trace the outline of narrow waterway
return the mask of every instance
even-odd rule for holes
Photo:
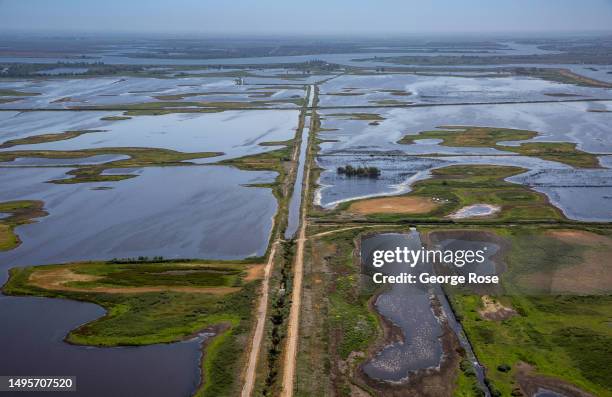
[[[284,234],[285,239],[292,239],[299,228],[301,201],[302,203],[302,192],[304,175],[308,144],[308,139],[310,131],[311,116],[305,116],[302,132],[296,178],[291,199],[289,204],[288,221],[287,227]],[[309,90],[308,107],[312,107],[314,102],[315,86],[311,85]]]

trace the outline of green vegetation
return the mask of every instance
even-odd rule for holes
[[[102,121],[115,121],[128,120],[132,118],[128,116],[106,116],[101,118]]]
[[[364,95],[364,93],[352,92],[330,92],[322,95],[337,96],[360,96]]]
[[[278,394],[280,375],[282,371],[282,354],[286,335],[287,319],[289,315],[291,300],[291,295],[293,279],[292,269],[294,260],[295,248],[295,240],[290,240],[281,243],[278,255],[275,262],[275,271],[271,280],[271,296],[268,310],[270,311],[267,336],[262,347],[262,355],[266,363],[264,376],[261,378],[265,378],[261,384],[260,390],[257,391],[257,395],[269,396]]]
[[[433,211],[423,214],[371,214],[366,216],[368,220],[383,222],[406,222],[419,220],[423,221],[448,223],[453,222],[502,222],[507,221],[540,222],[551,223],[565,221],[564,217],[560,211],[550,204],[546,196],[521,185],[507,182],[503,179],[527,171],[518,167],[479,165],[471,165],[461,166],[457,165],[431,170],[432,177],[415,183],[411,192],[406,197],[416,196],[435,200],[439,205]],[[441,219],[464,206],[473,204],[489,204],[498,206],[502,209],[493,218],[471,219],[459,220]],[[316,212],[318,216],[328,219],[338,216],[342,219],[341,213],[349,207],[352,201],[340,204],[335,211]]]
[[[500,145],[499,142],[506,141],[519,141],[531,139],[537,136],[537,132],[532,131],[502,128],[449,126],[441,126],[442,130],[425,131],[418,134],[403,136],[397,143],[404,144],[411,144],[418,139],[441,139],[443,145],[454,147],[489,147],[504,151],[511,151],[522,155],[542,158],[546,160],[555,161],[581,168],[596,168],[600,167],[597,156],[578,150],[575,143],[541,142],[530,142],[522,143],[518,146],[510,146]]]
[[[349,177],[358,177],[377,178],[380,176],[381,172],[379,168],[375,167],[361,167],[363,166],[354,167],[350,164],[343,167],[337,167],[337,174],[341,175],[345,175]]]
[[[88,166],[80,166],[69,172],[74,178],[55,180],[52,183],[67,184],[89,182],[116,181],[136,177],[130,174],[102,175],[103,171],[113,168],[125,168],[155,166],[189,166],[190,164],[183,161],[218,156],[222,154],[218,152],[205,152],[185,153],[167,149],[127,147],[125,148],[113,148],[87,149],[72,151],[14,151],[0,152],[0,161],[12,161],[18,157],[67,158],[79,158],[105,154],[126,155],[130,157],[129,159],[112,161],[103,164]]]
[[[519,308],[521,315],[500,322],[483,320],[477,312],[480,306],[480,298],[476,296],[459,296],[453,296],[453,306],[462,316],[462,324],[468,335],[481,362],[489,369],[488,376],[493,384],[502,391],[503,395],[509,395],[516,385],[516,364],[524,362],[536,367],[538,374],[553,376],[565,380],[599,396],[610,396],[612,388],[607,373],[607,363],[612,352],[612,333],[603,320],[612,316],[612,298],[608,296],[587,297],[565,296],[534,296],[516,295],[509,298],[514,308]],[[506,372],[494,370],[500,365],[508,362],[513,369]]]
[[[373,296],[374,290],[364,289],[361,285],[359,276],[360,272],[359,266],[354,262],[352,252],[354,245],[354,239],[360,234],[362,230],[352,230],[322,238],[325,243],[330,244],[335,254],[328,257],[328,266],[334,269],[335,275],[334,279],[330,281],[329,309],[330,335],[337,335],[335,346],[337,355],[343,360],[347,359],[351,352],[365,351],[378,335],[378,324],[376,316],[368,310],[368,301]]]
[[[157,263],[153,262],[136,263],[132,262],[127,263],[89,262],[72,265],[59,265],[53,266],[49,265],[39,268],[34,268],[35,271],[51,271],[58,268],[67,269],[78,275],[94,276],[89,280],[83,281],[71,281],[65,284],[66,287],[85,288],[85,289],[115,287],[146,286],[177,286],[200,287],[236,287],[242,284],[241,277],[245,270],[243,265],[192,262],[192,261],[178,263],[168,262]]]
[[[0,96],[22,97],[31,96],[36,96],[40,95],[40,93],[36,93],[26,92],[8,89],[0,89]]]
[[[380,90],[380,92],[388,93],[395,96],[408,96],[412,95],[412,93],[407,91],[395,89],[382,89],[384,90]]]
[[[232,264],[202,265],[208,271],[194,277],[194,273],[184,274],[158,274],[165,272],[195,268],[203,269],[192,263],[171,263],[114,264],[92,263],[11,269],[11,278],[2,291],[14,295],[30,295],[72,299],[99,304],[107,310],[106,315],[71,331],[66,340],[71,343],[99,346],[138,345],[175,342],[188,338],[205,329],[214,329],[222,333],[209,342],[202,365],[205,382],[198,391],[198,396],[222,396],[238,394],[241,386],[237,381],[242,367],[242,351],[246,349],[257,282],[250,282],[238,291],[223,295],[202,293],[163,292],[131,293],[76,292],[44,289],[34,286],[29,282],[31,274],[38,270],[48,271],[54,268],[68,268],[86,274],[103,274],[103,285],[110,282],[139,287],[150,285],[160,276],[159,282],[178,286],[183,281],[184,286],[234,283],[241,266]]]
[[[507,269],[502,278],[505,294],[495,298],[505,306],[511,307],[519,314],[501,321],[484,320],[478,312],[483,306],[480,296],[457,293],[451,295],[451,301],[480,361],[488,368],[487,374],[490,383],[504,395],[509,395],[518,387],[521,362],[533,367],[530,377],[547,376],[561,379],[597,396],[612,396],[612,384],[607,369],[612,350],[612,331],[608,321],[612,316],[612,295],[588,295],[589,289],[584,290],[587,295],[561,295],[547,294],[546,288],[550,283],[545,282],[539,290],[523,285],[523,280],[536,278],[537,274],[554,272],[581,263],[591,255],[605,249],[600,245],[589,246],[592,253],[587,255],[587,248],[581,244],[560,240],[549,235],[547,230],[537,229],[514,228],[497,230],[499,234],[509,239],[511,248],[505,257]],[[590,276],[577,270],[571,275],[572,282],[577,284]]]
[[[465,358],[460,361],[459,369],[455,383],[456,385],[454,392],[453,397],[484,397],[485,394],[478,384],[474,367],[471,361]]]
[[[55,133],[35,135],[30,136],[23,138],[5,141],[4,143],[0,144],[0,148],[9,148],[14,146],[44,143],[71,139],[87,133],[103,132],[106,130],[75,130],[71,131],[67,131],[60,133]]]
[[[43,201],[23,200],[18,201],[0,202],[0,214],[9,214],[8,217],[0,219],[0,252],[10,250],[16,248],[21,242],[17,234],[13,230],[18,226],[34,222],[35,218],[46,216],[47,214],[43,209]]]
[[[533,131],[502,128],[478,127],[450,126],[441,126],[439,130],[426,131],[411,135],[404,135],[397,143],[404,144],[412,144],[417,139],[442,139],[444,145],[454,147],[496,147],[500,141],[514,141],[527,140],[536,137],[537,133]]]

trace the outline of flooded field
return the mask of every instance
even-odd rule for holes
[[[293,138],[298,121],[298,110],[251,111],[234,110],[217,113],[171,114],[155,116],[136,116],[127,120],[111,121],[102,119],[117,114],[109,112],[79,112],[75,111],[49,112],[0,112],[0,121],[3,125],[0,138],[7,141],[51,133],[61,133],[67,131],[90,131],[71,139],[35,144],[15,146],[1,150],[73,150],[115,147],[144,147],[169,149],[184,152],[224,152],[225,156],[204,160],[206,162],[215,161],[274,150],[280,146],[261,146],[265,142],[283,141]]]
[[[144,256],[162,256],[166,258],[188,258],[239,259],[250,256],[260,256],[266,253],[276,202],[269,188],[244,187],[248,184],[271,183],[276,175],[270,172],[244,172],[228,167],[206,166],[168,167],[139,169],[134,171],[139,177],[118,182],[57,185],[44,182],[64,178],[68,168],[38,168],[7,169],[0,174],[0,185],[12,188],[0,191],[0,201],[23,200],[42,200],[49,215],[32,224],[21,226],[16,230],[24,243],[17,248],[0,254],[3,271],[13,266],[69,262],[78,260],[122,258]],[[93,190],[99,187],[112,187],[108,190]],[[251,230],[245,237],[243,229]],[[242,244],[234,243],[239,238]]]
[[[524,156],[503,149],[504,145],[517,145],[520,141],[502,142],[497,148],[485,147],[454,147],[442,145],[440,140],[416,140],[414,144],[397,144],[402,136],[436,129],[443,125],[489,126],[531,130],[539,133],[531,142],[574,142],[580,150],[597,154],[612,153],[612,141],[609,137],[607,113],[590,111],[592,103],[441,106],[429,108],[396,109],[352,109],[348,112],[331,109],[322,111],[321,150],[316,162],[325,170],[321,173],[315,203],[327,209],[353,199],[407,193],[414,182],[429,178],[431,169],[460,164],[486,164],[525,167],[526,173],[512,177],[509,181],[523,184],[543,193],[571,219],[590,221],[612,221],[612,170],[609,166],[609,156],[602,154],[599,169],[575,168],[559,162]],[[382,174],[376,178],[352,178],[337,174],[336,168],[348,164],[378,167]],[[580,191],[581,200],[574,199]],[[610,102],[602,102],[608,107]]]
[[[612,93],[609,89],[585,87],[548,81],[534,78],[522,77],[468,77],[426,76],[410,74],[381,74],[379,75],[344,75],[321,84],[319,103],[320,107],[345,106],[367,106],[386,105],[429,104],[505,102],[538,101],[547,101],[569,99],[612,99]]]
[[[228,102],[250,104],[255,107],[281,107],[294,108],[299,106],[299,101],[305,97],[304,87],[299,85],[309,83],[308,79],[286,80],[271,76],[259,76],[239,78],[220,75],[214,78],[214,72],[209,71],[204,74],[212,73],[213,77],[184,76],[178,72],[181,76],[170,78],[118,77],[62,78],[27,80],[0,81],[0,89],[13,90],[31,95],[13,97],[14,101],[0,105],[0,108],[39,109],[53,109],[87,107],[118,107],[137,104],[154,103],[173,105],[186,101],[186,107],[196,102],[211,103],[211,107],[217,103]],[[293,83],[298,85],[287,85]]]

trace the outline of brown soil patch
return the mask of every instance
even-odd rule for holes
[[[526,396],[533,396],[541,388],[562,394],[568,397],[594,397],[593,395],[584,391],[573,385],[558,379],[552,377],[534,374],[534,368],[528,364],[521,362],[515,366],[517,370],[516,377],[519,383],[521,389]]]
[[[576,243],[589,246],[606,245],[612,247],[612,238],[604,236],[594,233],[586,231],[578,230],[552,230],[545,233],[548,235],[556,238],[564,242],[569,243]]]
[[[484,307],[477,312],[484,318],[490,320],[504,320],[513,316],[517,314],[516,311],[509,307],[507,307],[498,302],[494,300],[488,295],[483,295],[481,298]]]
[[[76,273],[70,269],[64,268],[58,269],[34,271],[30,276],[28,281],[33,285],[40,288],[52,290],[83,292],[118,293],[126,293],[170,292],[201,293],[218,294],[226,294],[238,291],[241,288],[235,287],[204,287],[160,286],[134,287],[103,287],[101,286],[88,288],[69,286],[65,284],[72,282],[85,282],[99,280],[102,277]]]
[[[576,265],[563,267],[553,272],[546,273],[538,272],[520,277],[519,282],[524,286],[552,293],[587,294],[608,293],[612,288],[612,274],[609,259],[612,255],[612,238],[585,231],[573,230],[556,230],[547,232],[547,234],[569,244],[578,244],[589,247],[583,254],[582,263]]]
[[[8,244],[9,242],[12,238],[12,232],[10,226],[0,223],[0,247],[1,247],[5,244]]]
[[[585,294],[596,294],[609,292],[612,288],[612,267],[609,263],[609,259],[612,251],[607,250],[605,251],[592,251],[586,252],[583,258],[583,263],[577,265],[564,267],[552,273],[546,273],[540,272],[522,276],[518,279],[521,284],[525,286],[552,293]]]
[[[350,205],[348,211],[359,214],[390,213],[421,214],[430,212],[439,206],[432,199],[423,197],[385,197],[383,198],[369,199],[356,202]]]
[[[248,282],[261,279],[264,277],[264,272],[265,268],[264,264],[259,264],[255,265],[252,265],[247,268],[247,274],[244,278],[244,282]]]

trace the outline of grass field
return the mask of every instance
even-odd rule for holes
[[[33,222],[38,218],[48,215],[43,209],[44,203],[40,201],[30,200],[19,200],[21,201],[0,202],[0,213],[7,214],[10,216],[0,219],[0,252],[10,250],[15,248],[22,242],[14,231],[15,227]]]
[[[587,266],[591,254],[603,251],[606,256],[612,254],[611,246],[600,243],[604,237],[588,234],[595,241],[594,245],[589,242],[578,243],[553,237],[547,230],[540,228],[510,228],[496,231],[510,242],[510,250],[505,256],[507,269],[502,278],[505,293],[494,298],[504,305],[515,310],[517,314],[501,321],[486,320],[479,312],[483,304],[480,296],[451,293],[451,301],[480,361],[486,366],[492,389],[499,391],[500,395],[509,395],[525,382],[521,377],[521,367],[527,363],[532,369],[531,382],[559,379],[598,396],[612,396],[612,386],[608,372],[609,357],[612,353],[612,330],[609,325],[609,320],[612,316],[612,287],[595,295],[585,282],[589,277]],[[575,271],[568,275],[574,284],[583,286],[583,293],[579,295],[559,292],[551,294],[549,282],[544,282],[537,289],[532,285],[524,286],[524,282],[543,272],[552,275],[572,266]],[[500,371],[497,367],[509,365],[510,371]],[[609,235],[609,230],[598,231]]]
[[[600,168],[599,161],[595,155],[578,150],[575,143],[557,142],[530,142],[522,143],[518,146],[511,146],[501,145],[500,142],[509,141],[521,141],[531,139],[537,136],[537,132],[526,130],[509,129],[505,128],[450,126],[441,126],[439,130],[425,131],[418,134],[405,135],[397,142],[401,144],[410,144],[419,139],[442,139],[442,145],[453,147],[489,147],[504,151],[508,151],[527,156],[537,157],[545,160],[556,161],[579,168]]]

